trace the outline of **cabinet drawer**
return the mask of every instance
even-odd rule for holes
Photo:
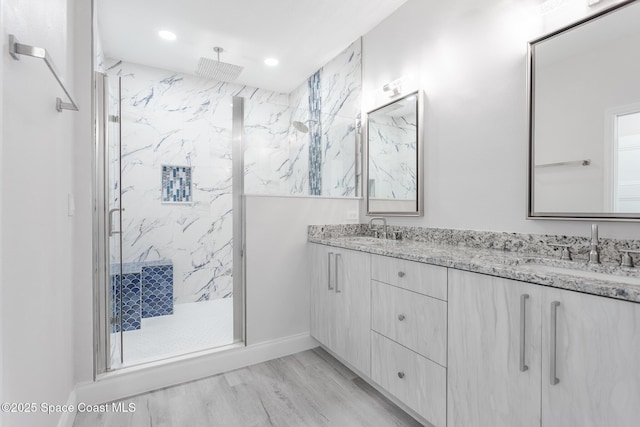
[[[446,369],[439,365],[400,345],[372,331],[372,364],[371,371],[373,380],[435,426],[446,426]]]
[[[447,327],[447,303],[443,301],[400,288],[384,284],[376,281],[372,281],[372,329],[397,342],[446,367],[446,357],[447,345],[446,341]]]
[[[443,300],[447,300],[447,268],[394,258],[384,256],[374,255],[372,259],[371,277],[375,280],[407,289]]]

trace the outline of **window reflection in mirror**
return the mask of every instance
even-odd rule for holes
[[[421,169],[419,158],[422,154],[420,132],[419,108],[421,97],[420,92],[414,92],[374,110],[368,113],[368,159],[367,200],[369,213],[403,215],[421,215],[420,178]]]
[[[614,212],[624,212],[629,213],[640,212],[640,105],[637,111],[615,116],[614,144],[612,148],[614,152],[614,158],[613,168],[615,180],[613,187],[612,203]]]

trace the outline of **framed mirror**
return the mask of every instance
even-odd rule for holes
[[[594,16],[530,43],[529,50],[530,141],[529,150],[529,194],[528,219],[561,218],[612,220],[640,220],[640,0],[623,2]]]
[[[367,127],[366,152],[367,178],[365,182],[367,210],[368,215],[419,216],[423,215],[423,166],[422,110],[423,96],[421,91],[416,91],[394,100],[367,113]]]

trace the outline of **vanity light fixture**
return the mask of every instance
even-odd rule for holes
[[[405,77],[402,77],[388,83],[383,86],[383,91],[386,92],[391,92],[388,96],[392,98],[397,96],[401,94],[403,84],[405,81]]]
[[[565,5],[566,5],[567,1],[568,0],[547,0],[538,6],[541,15],[545,15],[555,11],[556,10]]]
[[[176,34],[170,31],[166,30],[161,30],[158,32],[158,36],[164,40],[171,41],[177,40],[175,39],[177,38]]]
[[[265,59],[264,62],[267,66],[272,66],[270,67],[277,66],[279,63],[278,59],[270,57]]]

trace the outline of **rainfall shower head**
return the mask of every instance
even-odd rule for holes
[[[292,124],[293,127],[300,132],[304,133],[308,133],[309,131],[309,127],[304,123],[312,123],[310,122],[316,123],[316,121],[314,120],[308,120],[304,122],[297,121],[293,121]]]
[[[231,82],[235,80],[243,70],[242,66],[226,63],[220,61],[220,53],[224,51],[224,49],[220,47],[214,47],[213,49],[217,54],[217,60],[201,57],[198,64],[195,74],[200,77],[226,82]]]

